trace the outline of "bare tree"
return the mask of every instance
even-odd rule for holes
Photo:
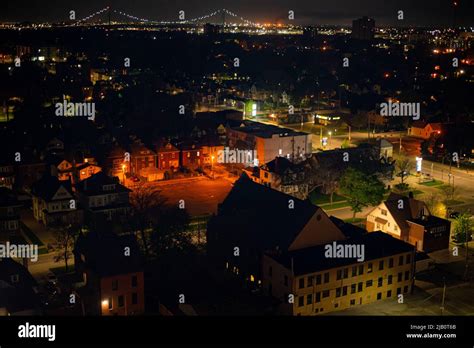
[[[66,272],[68,272],[68,261],[73,255],[72,251],[73,251],[75,240],[77,236],[78,232],[78,228],[74,226],[70,225],[66,227],[62,227],[58,226],[53,229],[53,233],[55,241],[56,247],[56,254],[54,257],[54,262],[59,262],[64,261],[65,265]]]
[[[156,223],[161,209],[166,201],[166,199],[160,194],[161,192],[155,185],[146,183],[141,183],[136,186],[130,196],[130,202],[132,206],[132,215],[131,222],[137,232],[139,232],[142,240],[145,253],[148,256],[149,249],[148,244],[148,239],[146,234],[146,230]]]

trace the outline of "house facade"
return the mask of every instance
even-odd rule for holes
[[[279,300],[278,310],[281,314],[310,316],[329,313],[363,305],[383,300],[392,301],[398,301],[402,295],[409,293],[412,289],[414,265],[414,254],[412,246],[381,232],[366,234],[359,238],[340,242],[341,245],[358,243],[365,246],[365,259],[361,263],[354,259],[330,259],[325,256],[325,245],[284,253],[267,253],[263,259],[263,289],[268,294]]]
[[[391,194],[388,199],[372,210],[367,216],[366,225],[367,231],[371,232],[376,231],[382,231],[391,235],[394,237],[407,242],[415,246],[420,251],[429,252],[449,248],[450,225],[449,221],[431,215],[428,208],[425,203],[416,199],[395,194]]]
[[[41,222],[46,225],[50,225],[55,223],[72,224],[82,223],[82,212],[79,208],[78,203],[72,191],[70,181],[62,181],[53,176],[45,176],[34,184],[32,188],[32,200],[33,214],[36,220]]]
[[[82,207],[90,214],[94,215],[99,214],[109,221],[116,219],[122,221],[126,219],[131,209],[129,198],[129,195],[131,190],[120,184],[116,178],[109,177],[104,172],[100,172],[84,180],[77,185],[77,195]]]
[[[84,300],[84,306],[87,315],[113,316],[118,315],[139,315],[144,313],[145,309],[144,280],[143,266],[140,251],[135,239],[131,236],[118,236],[110,232],[105,231],[100,233],[91,232],[78,238],[74,252],[76,272],[82,277],[84,285],[78,291]],[[127,247],[130,252],[129,256],[125,255],[124,251]]]

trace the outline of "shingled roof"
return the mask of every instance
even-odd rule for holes
[[[74,251],[76,255],[85,255],[85,266],[100,276],[109,276],[121,274],[126,274],[136,272],[143,270],[142,256],[135,238],[130,235],[119,236],[113,233],[109,232],[100,233],[96,232],[91,232],[87,234],[79,236]],[[130,252],[129,257],[124,253],[127,246]]]
[[[210,224],[219,226],[222,233],[235,233],[244,238],[250,238],[262,249],[271,249],[277,247],[288,248],[291,243],[319,208],[309,202],[298,199],[254,182],[244,173],[234,184],[234,186],[224,201],[219,206],[218,215],[212,218]],[[289,199],[294,201],[294,209],[289,209]]]
[[[329,258],[325,257],[325,245],[319,245],[317,246],[274,255],[266,254],[290,270],[292,266],[295,275],[302,275],[358,263],[356,259],[348,258]],[[348,239],[344,241],[339,241],[336,243],[342,245],[349,244],[359,244],[364,246],[365,261],[368,261],[408,252],[413,251],[413,246],[407,243],[382,232],[367,233],[359,237]]]
[[[62,181],[57,178],[58,177],[46,175],[32,185],[32,194],[45,200],[46,201],[51,201],[52,199],[61,187],[67,190],[68,193],[72,196],[72,192],[71,185],[70,181]]]
[[[429,209],[423,201],[421,201],[395,193],[391,193],[385,202],[385,204],[390,213],[393,217],[400,228],[404,229],[409,227],[407,220],[419,219],[423,215],[430,215]],[[400,209],[399,206],[400,201],[403,202],[403,209]]]

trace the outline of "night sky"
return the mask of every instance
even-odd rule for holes
[[[451,26],[454,19],[454,13],[451,5],[453,0],[319,0],[136,0],[132,1],[127,0],[0,0],[0,21],[53,21],[51,22],[66,20],[69,10],[76,10],[78,20],[110,4],[114,9],[123,11],[139,17],[154,20],[176,20],[178,11],[185,10],[187,19],[200,16],[221,8],[226,8],[252,21],[265,22],[288,22],[287,18],[289,9],[295,11],[295,24],[338,24],[349,25],[353,19],[365,15],[373,17],[378,25],[425,26]],[[459,4],[456,19],[456,25],[474,26],[474,0],[458,0]],[[405,11],[405,21],[399,22],[396,17],[397,13],[400,9]]]

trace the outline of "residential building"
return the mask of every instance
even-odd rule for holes
[[[62,156],[53,155],[49,155],[45,158],[45,162],[49,165],[51,175],[56,177],[60,180],[68,181],[73,179],[73,163]]]
[[[2,164],[0,164],[0,187],[5,187],[9,189],[13,189],[15,182],[15,173],[14,166],[12,163],[6,162]]]
[[[38,285],[33,277],[24,266],[10,258],[0,258],[0,316],[35,316],[41,314],[40,307],[40,303],[38,293]]]
[[[19,210],[22,205],[17,199],[16,195],[11,190],[4,187],[0,187],[0,242],[9,240],[20,233],[20,221]]]
[[[152,150],[140,142],[136,142],[131,145],[131,173],[136,176],[140,177],[147,177],[147,173],[150,168],[156,169],[156,153]]]
[[[84,180],[76,185],[78,199],[85,211],[92,216],[97,215],[102,215],[108,220],[116,219],[120,221],[126,220],[131,208],[130,206],[129,197],[131,190],[120,184],[117,178],[108,177],[104,172],[100,172]]]
[[[118,236],[110,232],[91,232],[85,235],[80,235],[76,243],[74,251],[76,273],[82,275],[84,286],[77,290],[83,300],[85,310],[87,315],[100,315],[104,316],[115,315],[136,315],[143,314],[145,309],[143,263],[141,254],[135,238],[130,235]]]
[[[173,171],[179,169],[179,158],[180,152],[178,148],[177,148],[168,141],[163,141],[163,140],[158,143],[156,147],[157,159],[157,168],[161,170],[167,171],[169,170]]]
[[[450,225],[450,221],[433,216],[424,202],[415,199],[411,197],[407,197],[392,193],[385,201],[371,211],[367,216],[366,228],[369,232],[378,231],[382,231],[411,244],[415,246],[417,250],[427,252],[449,248]]]
[[[213,142],[209,142],[205,144],[207,145],[202,145],[202,158],[203,164],[209,166],[213,166],[217,164],[218,157],[220,152],[224,151],[224,146],[216,142],[212,143]]]
[[[263,290],[280,301],[278,308],[281,313],[289,315],[313,315],[324,314],[370,303],[382,300],[393,301],[399,301],[400,297],[410,292],[413,284],[414,260],[414,249],[411,245],[382,232],[375,232],[338,242],[341,247],[364,245],[364,260],[359,262],[356,258],[345,257],[335,258],[327,257],[326,250],[326,245],[322,245],[285,252],[278,251],[266,253],[263,258]]]
[[[86,162],[81,164],[76,167],[77,177],[78,181],[81,181],[86,179],[102,171],[101,167],[95,164],[88,162]]]
[[[380,138],[376,140],[375,148],[378,152],[380,156],[380,159],[384,158],[382,159],[388,160],[392,158],[393,158],[393,145],[388,140],[381,138]]]
[[[292,161],[297,162],[304,160],[312,151],[312,135],[304,132],[298,132],[293,130],[256,122],[246,121],[239,127],[228,127],[227,134],[230,148],[245,150],[256,150],[259,163],[262,164],[267,163],[279,156],[286,157]]]
[[[304,201],[254,182],[244,173],[235,183],[225,200],[218,207],[218,213],[208,221],[207,237],[208,255],[218,268],[226,269],[257,284],[261,281],[261,259],[264,252],[275,250],[289,251],[304,248],[346,238],[344,234],[320,207],[315,206],[308,201]]]
[[[197,169],[203,165],[202,153],[202,149],[199,145],[192,143],[184,143],[180,145],[181,156],[180,157],[181,162],[180,166],[190,169]]]
[[[82,222],[82,212],[79,208],[76,199],[73,194],[70,181],[60,181],[57,177],[47,175],[33,184],[31,192],[32,198],[33,214],[36,220],[41,222],[46,225],[56,223],[73,224]]]
[[[253,181],[298,198],[303,200],[307,198],[310,187],[309,173],[310,168],[308,162],[293,163],[285,157],[276,157],[275,159],[265,164],[246,171],[249,176]]]
[[[408,131],[408,134],[412,136],[421,138],[426,139],[428,139],[432,136],[437,136],[441,135],[443,129],[441,128],[443,127],[441,123],[429,123],[422,121],[415,121],[411,126]]]
[[[119,177],[123,183],[126,173],[130,173],[131,168],[130,167],[130,153],[124,149],[124,148],[115,143],[109,151],[106,160],[106,173],[111,176]]]

